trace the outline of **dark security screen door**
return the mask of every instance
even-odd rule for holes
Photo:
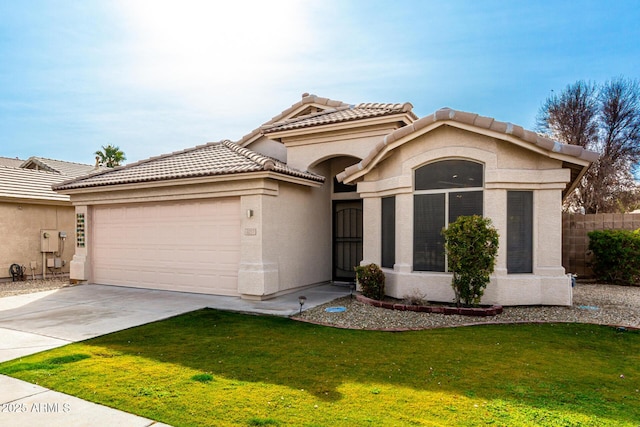
[[[363,245],[362,204],[362,200],[351,200],[349,201],[334,201],[333,228],[333,280],[340,281],[355,281],[355,276],[354,267],[360,264],[362,259]]]

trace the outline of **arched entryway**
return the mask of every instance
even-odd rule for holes
[[[348,156],[341,156],[323,160],[313,166],[312,170],[327,177],[327,181],[331,186],[328,196],[331,219],[331,231],[332,241],[331,248],[332,270],[331,276],[333,281],[342,282],[353,282],[355,278],[355,267],[359,265],[363,257],[363,209],[362,200],[357,192],[355,185],[346,185],[338,182],[334,177],[346,168],[358,162],[359,158]]]

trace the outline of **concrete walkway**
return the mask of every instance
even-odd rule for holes
[[[238,298],[99,285],[83,285],[30,294],[0,298],[0,362],[9,360],[83,340],[159,320],[206,307],[223,310],[283,316],[288,316],[299,311],[298,295],[307,296],[303,309],[311,308],[349,294],[349,288],[326,284],[265,301],[249,301]],[[8,377],[0,375],[0,425],[19,427],[26,426],[111,426],[115,425],[138,426],[165,426],[160,423],[89,402]]]

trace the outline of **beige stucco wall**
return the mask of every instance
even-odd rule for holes
[[[415,293],[433,301],[451,301],[454,295],[450,286],[451,276],[448,272],[413,272],[413,173],[415,169],[430,162],[453,158],[460,158],[481,162],[485,167],[484,216],[491,218],[500,235],[500,245],[495,272],[482,300],[485,304],[522,305],[536,304],[571,305],[571,290],[570,281],[562,267],[561,244],[561,193],[570,176],[568,170],[562,169],[562,161],[546,157],[541,153],[532,151],[509,142],[447,126],[443,126],[396,147],[392,153],[365,176],[364,180],[358,184],[358,190],[364,199],[365,218],[364,223],[365,248],[363,263],[381,263],[380,243],[381,225],[380,196],[396,195],[396,263],[393,269],[385,269],[388,294],[399,299]],[[513,189],[534,191],[534,237],[533,274],[506,274],[506,209],[507,191]]]
[[[287,148],[287,160],[289,166],[302,170],[308,170],[320,162],[338,157],[345,156],[361,159],[367,156],[373,147],[397,127],[391,124],[382,124],[382,125],[344,130],[329,131],[318,134],[300,135],[293,137],[283,137],[282,141]]]
[[[73,242],[75,234],[74,209],[71,205],[64,206],[40,204],[0,202],[0,236],[2,236],[2,243],[0,247],[0,279],[10,278],[9,269],[11,264],[15,263],[26,266],[26,273],[31,277],[30,262],[37,261],[36,275],[42,275],[43,258],[41,248],[40,234],[42,229],[63,231],[68,234],[64,244],[59,246],[59,255],[66,264],[60,269],[55,269],[56,273],[69,273],[69,263],[74,253],[74,246]],[[53,258],[54,253],[48,253],[47,258]],[[51,237],[59,240],[57,235]],[[47,269],[46,274],[50,274]]]
[[[280,142],[274,141],[264,136],[262,136],[246,146],[248,148],[254,151],[262,154],[279,160],[287,164],[287,151],[285,146]]]

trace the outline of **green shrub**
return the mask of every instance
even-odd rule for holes
[[[634,231],[626,230],[598,230],[589,232],[589,248],[593,253],[594,257],[591,266],[597,278],[606,282],[623,285],[640,285],[640,229]]]
[[[477,306],[480,302],[485,289],[490,280],[490,274],[494,272],[495,260],[497,253],[499,236],[490,219],[475,215],[473,216],[461,216],[447,228],[442,231],[445,238],[445,248],[448,259],[448,270],[453,273],[452,284],[455,294],[455,302],[459,307],[462,301],[466,306]]]
[[[381,300],[385,294],[385,275],[379,267],[378,265],[372,263],[367,265],[355,267],[357,281],[361,288],[362,294],[366,297],[378,300]]]

